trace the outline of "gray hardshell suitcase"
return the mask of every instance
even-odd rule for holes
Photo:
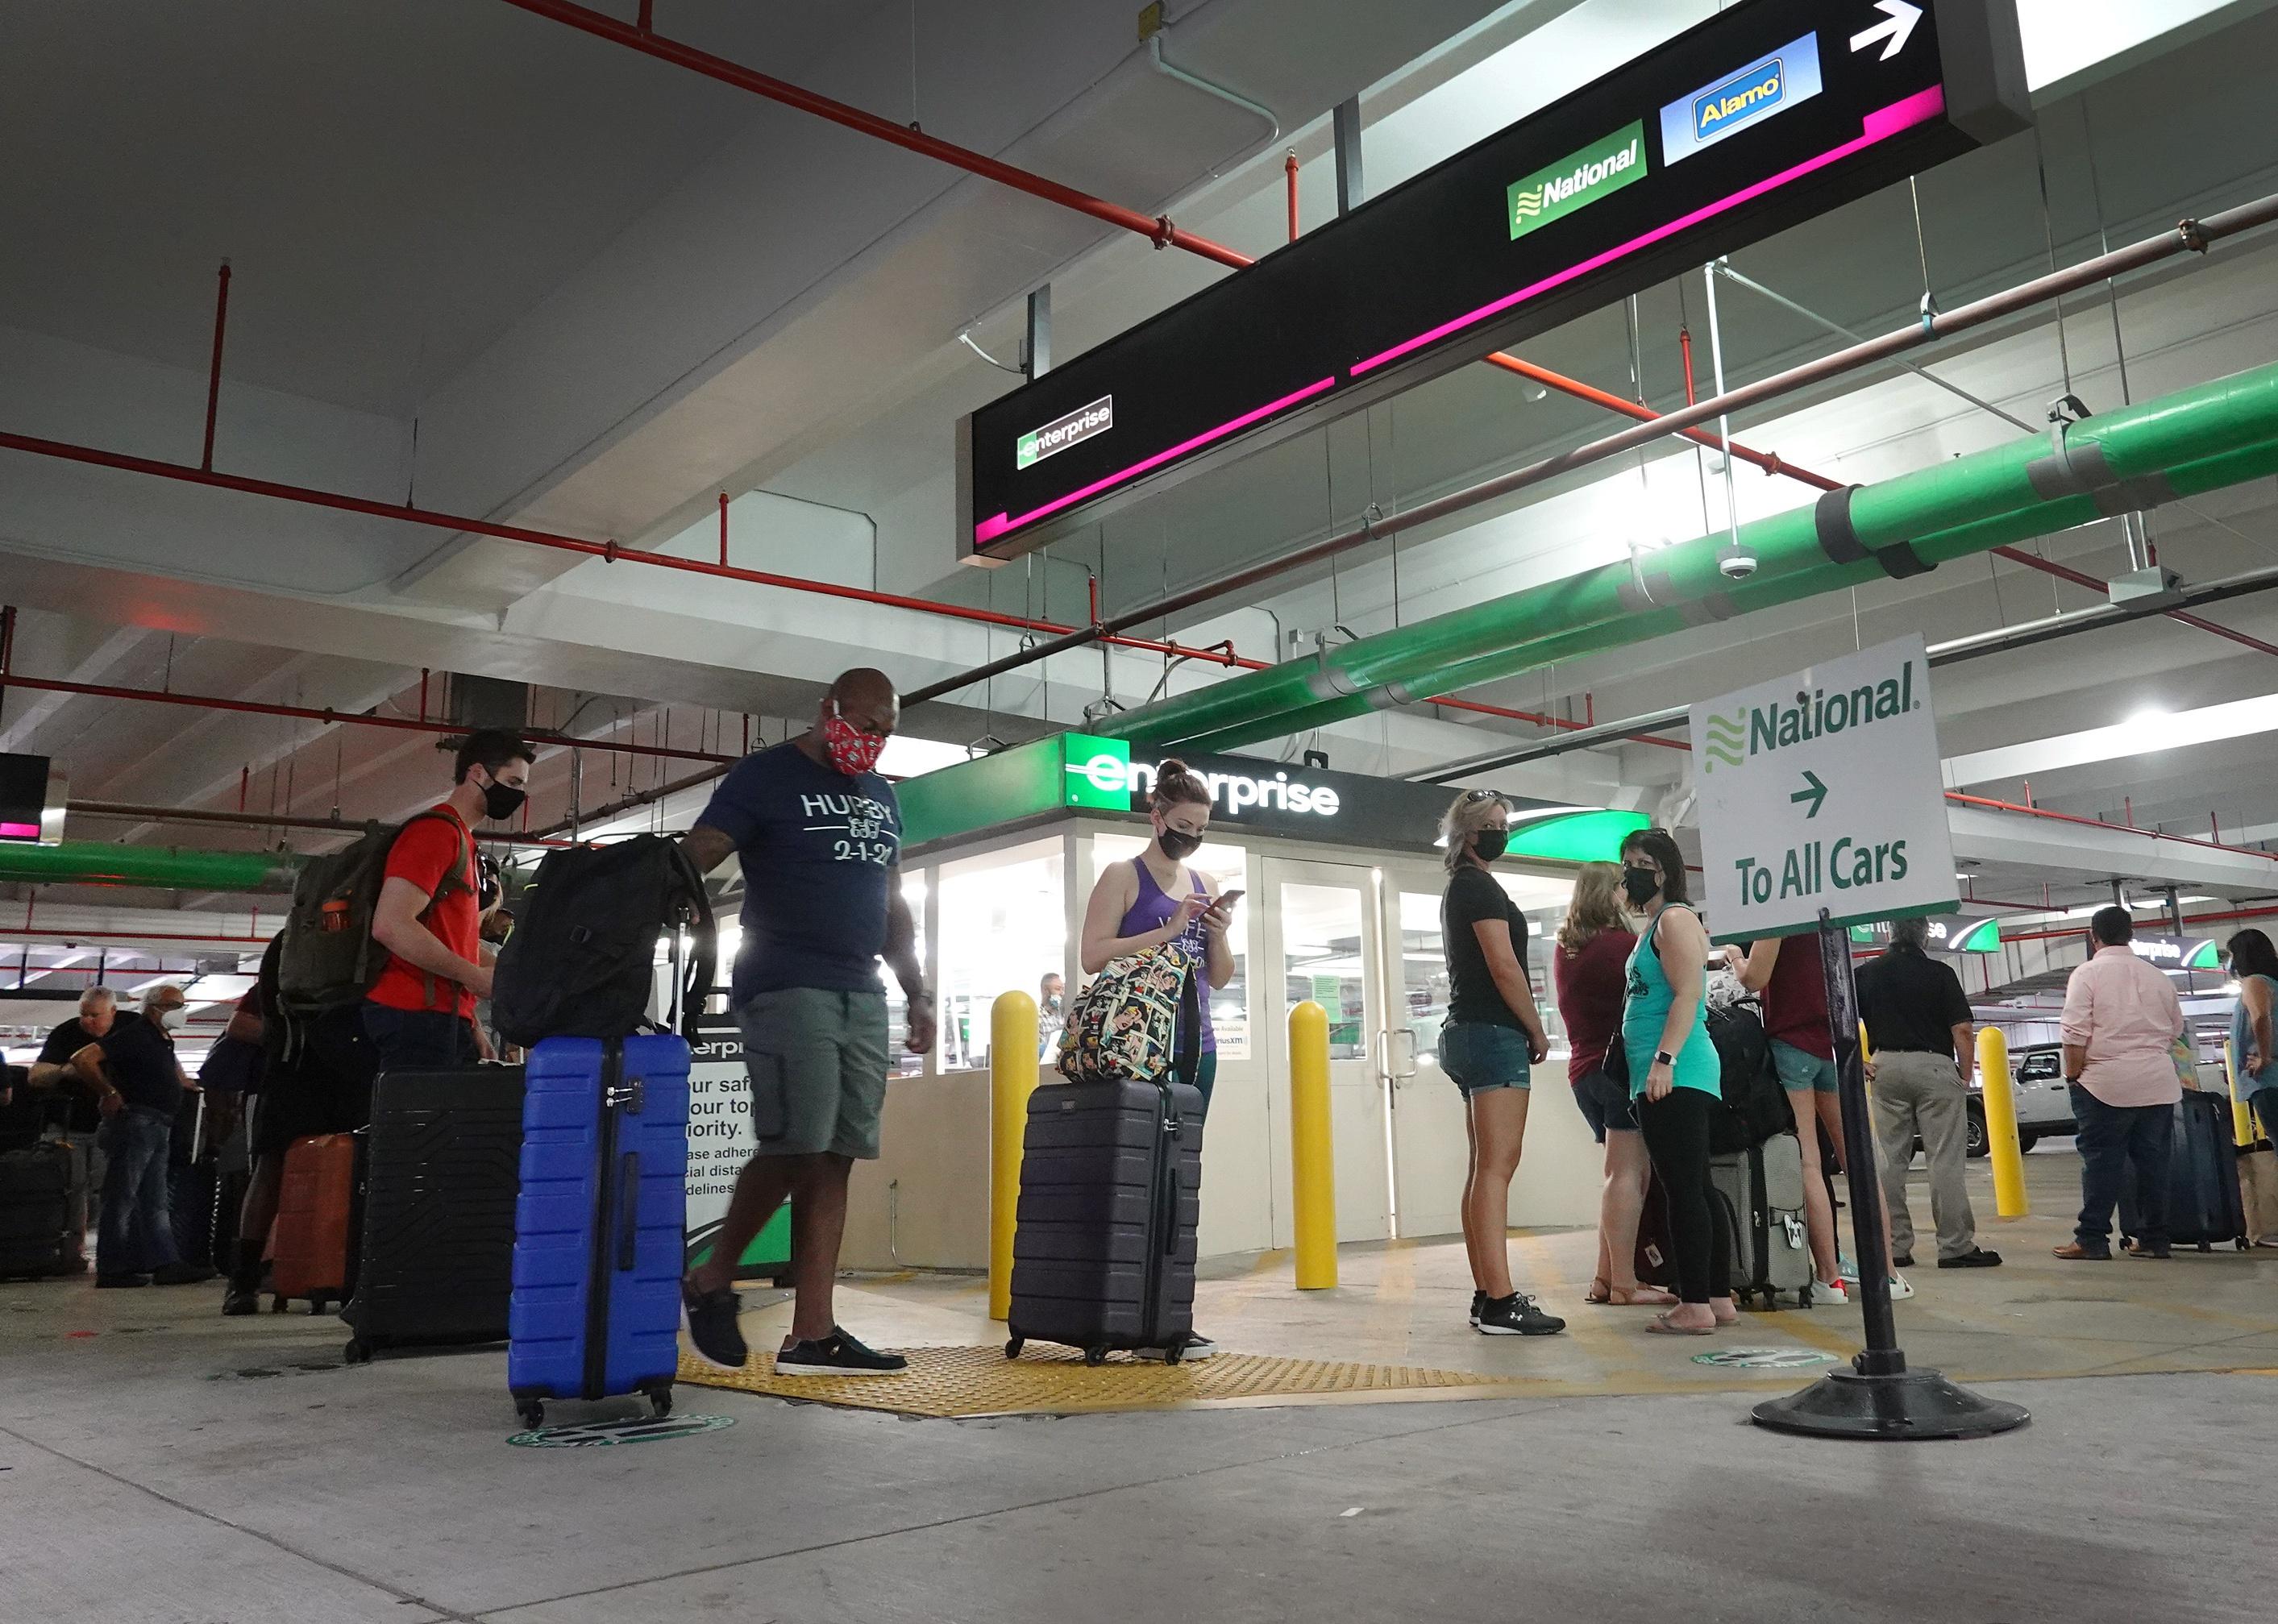
[[[1724,1201],[1738,1253],[1731,1277],[1736,1298],[1744,1306],[1761,1297],[1763,1308],[1775,1308],[1781,1294],[1795,1296],[1800,1306],[1809,1307],[1816,1278],[1806,1226],[1802,1155],[1798,1138],[1792,1132],[1776,1133],[1751,1150],[1710,1159],[1715,1199]]]

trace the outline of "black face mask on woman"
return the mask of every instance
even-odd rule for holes
[[[1181,860],[1196,852],[1203,842],[1201,836],[1166,827],[1158,835],[1159,843],[1166,855],[1174,860]]]
[[[1623,884],[1625,896],[1633,907],[1641,907],[1648,902],[1659,888],[1661,882],[1659,875],[1650,868],[1631,865],[1623,870]]]
[[[1509,836],[1507,829],[1484,828],[1476,832],[1473,842],[1473,852],[1480,861],[1491,864],[1502,858],[1507,851]]]

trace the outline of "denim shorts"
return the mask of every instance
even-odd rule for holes
[[[1499,1088],[1528,1088],[1531,1060],[1526,1034],[1515,1027],[1484,1022],[1450,1022],[1442,1028],[1440,1041],[1441,1066],[1465,1098]]]
[[[1790,1092],[1813,1092],[1832,1094],[1838,1092],[1837,1069],[1833,1059],[1816,1056],[1778,1039],[1771,1039],[1770,1047],[1774,1066],[1782,1086]]]
[[[1609,1130],[1635,1132],[1640,1128],[1632,1100],[1625,1086],[1614,1081],[1601,1067],[1594,1067],[1572,1084],[1575,1099],[1597,1142],[1603,1145]]]

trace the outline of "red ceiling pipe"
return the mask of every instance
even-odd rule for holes
[[[2022,804],[1949,790],[1945,798],[1953,803],[2139,835],[2145,837],[2278,862],[2278,852],[2223,843],[2217,840],[2203,840],[2151,829],[2133,828],[2099,820],[2035,806],[2029,803]]]
[[[10,679],[19,686],[37,690],[181,705],[193,708],[302,719],[324,723],[374,727],[438,736],[455,736],[467,731],[463,727],[439,721],[428,721],[168,691],[16,675]],[[720,763],[732,763],[732,756],[628,743],[593,741],[541,732],[525,732],[523,736],[534,744]]]
[[[68,809],[71,814],[138,821],[203,823],[233,827],[282,827],[325,832],[363,833],[371,824],[338,818],[268,814],[185,807],[171,807],[126,803],[73,800]],[[566,846],[572,842],[531,838],[510,833],[478,829],[473,832],[476,841],[510,846]]]
[[[205,935],[151,932],[54,928],[9,927],[0,927],[0,936],[69,942],[83,940],[97,941],[109,940],[182,942],[203,943],[241,943],[250,945],[264,945],[268,938],[250,935],[241,936],[218,934]],[[155,974],[158,972],[137,972]]]
[[[2182,918],[2182,923],[2187,926],[2278,916],[2278,906],[2265,906],[2221,911]],[[2056,939],[2088,934],[2087,926],[2085,923],[2076,926],[2014,934],[2004,931],[2001,938],[2005,942]]]
[[[1299,161],[1293,147],[1288,152],[1285,161],[1287,193],[1288,240],[1295,242],[1299,234]]]
[[[205,415],[201,469],[210,471],[212,465],[231,273],[230,263],[226,259],[220,263],[210,370],[209,392]]]
[[[979,153],[746,67],[566,0],[507,0],[508,4],[809,114],[1148,238],[1158,248],[1177,248],[1238,270],[1251,263],[1246,255],[1174,226],[1166,216],[1151,217]]]

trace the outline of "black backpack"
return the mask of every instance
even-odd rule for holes
[[[290,912],[284,926],[277,975],[279,1007],[296,1014],[315,1014],[360,1003],[385,970],[390,955],[372,939],[371,929],[389,854],[401,831],[425,819],[443,819],[459,826],[446,812],[423,812],[397,827],[375,825],[342,850],[309,859],[296,881]],[[458,856],[430,901],[430,907],[455,889],[464,889],[466,837],[462,834]]]
[[[493,966],[492,1022],[508,1041],[525,1048],[552,1035],[619,1039],[648,1024],[657,942],[669,931],[691,930],[694,946],[688,977],[677,999],[683,1031],[692,1031],[715,980],[716,942],[713,915],[702,877],[677,841],[645,834],[609,844],[552,850],[539,866],[513,931]]]
[[[1711,1008],[1707,1016],[1708,1031],[1719,1056],[1722,1109],[1710,1115],[1710,1147],[1713,1155],[1735,1155],[1755,1147],[1776,1133],[1793,1127],[1794,1121],[1770,1054],[1770,1041],[1757,1012],[1747,1003],[1737,1003],[1721,1009]]]

